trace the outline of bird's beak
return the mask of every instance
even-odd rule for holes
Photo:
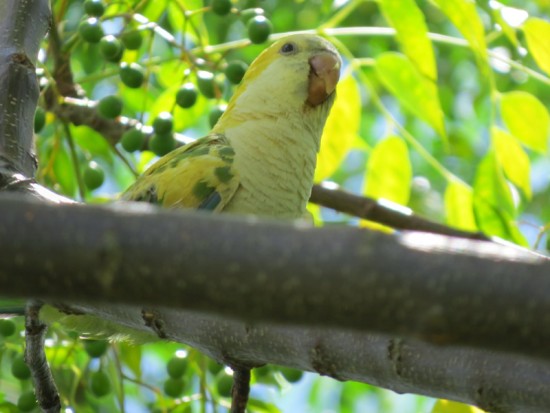
[[[310,70],[309,81],[308,96],[307,103],[314,107],[324,102],[334,91],[339,80],[341,63],[339,57],[330,52],[320,52],[309,59]]]

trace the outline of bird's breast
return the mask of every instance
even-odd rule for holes
[[[235,165],[240,177],[240,187],[224,211],[229,212],[279,218],[299,218],[304,215],[311,190],[316,161],[316,154],[320,131],[304,127],[303,119],[294,121],[291,119],[278,117],[268,121],[258,120],[247,122],[239,127],[226,132],[235,150]]]

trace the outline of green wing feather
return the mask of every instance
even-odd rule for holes
[[[121,196],[122,200],[148,202],[171,208],[194,208],[221,211],[230,200],[239,186],[239,177],[233,165],[234,151],[224,135],[212,134],[177,149],[164,156],[155,163],[126,190]]]

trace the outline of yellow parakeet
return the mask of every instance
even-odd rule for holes
[[[304,215],[312,186],[317,154],[324,125],[335,98],[335,91],[339,76],[341,61],[338,53],[332,44],[319,36],[300,34],[280,39],[263,51],[251,65],[229,103],[227,109],[209,134],[160,158],[121,195],[122,200],[148,202],[171,208],[193,208],[279,218],[299,218]],[[141,342],[153,338],[148,334],[143,334],[92,316],[64,313],[50,306],[44,306],[40,314],[42,319],[59,321],[67,327],[86,335]]]
[[[334,100],[341,64],[339,54],[331,43],[316,35],[299,34],[280,39],[261,53],[251,65],[229,103],[227,109],[208,135],[190,144],[175,150],[158,160],[121,196],[123,200],[152,202],[168,208],[183,207],[282,218],[297,218],[303,216],[312,186],[317,153],[324,125]]]

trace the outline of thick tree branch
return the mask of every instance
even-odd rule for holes
[[[12,173],[21,173],[28,177],[32,177],[36,168],[36,159],[32,151],[33,127],[32,120],[34,116],[39,90],[35,72],[35,65],[40,43],[49,25],[49,4],[47,0],[4,0],[0,4],[0,186],[4,186],[4,179]],[[32,24],[27,23],[32,18]],[[24,123],[19,119],[25,119]]]
[[[481,347],[549,358],[550,318],[543,316],[550,313],[550,262],[540,256],[488,242],[460,240],[428,234],[412,233],[394,236],[352,228],[317,228],[189,212],[158,211],[147,205],[120,204],[115,208],[106,208],[63,205],[52,206],[3,196],[0,200],[0,244],[4,246],[0,259],[0,288],[9,297],[34,297],[52,301],[93,302],[115,302],[148,306],[163,306],[231,316],[249,322],[274,322],[418,337],[439,344]]]
[[[314,372],[340,380],[353,380],[391,389],[400,393],[414,393],[460,401],[476,405],[494,413],[506,412],[529,413],[547,412],[550,408],[550,365],[547,361],[503,353],[452,346],[440,346],[425,343],[415,339],[406,339],[376,334],[310,327],[305,325],[295,326],[259,323],[246,323],[230,319],[222,315],[205,315],[190,311],[161,309],[155,314],[162,320],[169,339],[188,344],[223,363],[231,363],[237,360],[251,366],[267,363],[283,365]],[[139,307],[100,304],[95,306],[75,307],[80,311],[98,316],[143,331],[150,331],[143,321]]]

